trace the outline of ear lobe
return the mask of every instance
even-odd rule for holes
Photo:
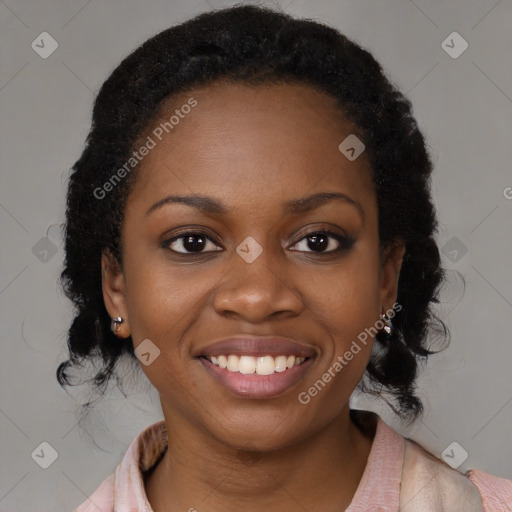
[[[382,257],[380,290],[381,294],[381,304],[385,310],[389,309],[396,301],[398,289],[398,284],[403,258],[406,250],[405,243],[400,240],[389,246],[384,252]]]

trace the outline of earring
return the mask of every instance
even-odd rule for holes
[[[380,319],[384,322],[384,326],[383,329],[389,337],[390,333],[391,335],[392,326],[390,318],[385,314],[387,313],[383,313],[380,315]]]
[[[392,324],[389,316],[384,312],[380,316],[381,322],[384,324],[382,329],[379,332],[379,341],[386,343],[390,342],[392,337]]]
[[[124,323],[124,319],[120,316],[116,316],[118,317],[113,318],[111,322],[111,330],[116,334],[119,332],[121,324]]]

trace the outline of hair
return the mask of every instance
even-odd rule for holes
[[[82,154],[73,166],[68,185],[65,232],[65,262],[61,277],[64,293],[75,305],[75,315],[68,332],[69,359],[58,366],[57,379],[61,387],[73,385],[66,370],[70,367],[82,367],[85,361],[98,357],[102,366],[90,382],[103,391],[115,371],[119,359],[126,353],[135,358],[132,339],[119,340],[110,330],[110,319],[102,295],[101,256],[104,251],[111,252],[122,267],[121,229],[127,198],[135,182],[136,171],[114,186],[107,199],[99,200],[94,194],[130,157],[136,143],[159,114],[165,100],[173,98],[176,94],[223,80],[251,85],[290,83],[305,84],[336,99],[340,114],[356,126],[370,166],[377,197],[379,242],[381,250],[401,239],[406,247],[398,283],[397,301],[403,308],[394,312],[392,333],[387,337],[381,330],[376,336],[377,350],[373,351],[360,386],[363,392],[381,397],[404,420],[414,420],[423,413],[423,404],[415,393],[419,364],[435,351],[429,350],[428,337],[434,333],[447,337],[448,329],[434,309],[445,273],[434,237],[437,230],[436,212],[430,196],[431,163],[424,138],[413,117],[411,104],[386,77],[381,67],[371,54],[333,28],[313,20],[301,19],[263,7],[237,6],[203,13],[185,22],[165,30],[147,40],[123,60],[103,84],[94,102],[91,127]]]

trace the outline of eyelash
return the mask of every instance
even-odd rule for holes
[[[333,250],[325,251],[292,251],[295,252],[305,252],[311,254],[316,254],[320,255],[325,254],[337,254],[350,249],[353,245],[355,241],[352,237],[342,235],[327,229],[317,229],[306,234],[293,244],[295,246],[300,242],[314,235],[318,235],[323,234],[330,238],[334,238],[338,243],[339,247]],[[168,249],[174,253],[181,256],[196,255],[205,254],[213,252],[221,252],[219,251],[185,252],[179,252],[174,250],[169,247],[175,241],[191,236],[196,236],[204,238],[212,243],[216,243],[213,239],[208,236],[204,231],[186,231],[166,240],[162,243],[162,247]]]

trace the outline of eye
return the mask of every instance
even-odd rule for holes
[[[332,253],[350,249],[354,243],[354,239],[328,230],[320,230],[311,232],[304,237],[295,245],[299,247],[298,251],[325,253]]]
[[[298,241],[291,249],[299,252],[328,253],[335,253],[344,250],[350,249],[354,243],[354,239],[328,230],[318,230],[311,232]],[[203,232],[197,231],[184,232],[165,241],[162,246],[169,249],[178,254],[200,254],[210,252],[222,251],[222,249],[208,236]]]
[[[204,232],[191,232],[186,232],[165,241],[163,245],[175,252],[182,254],[189,254],[194,253],[199,254],[205,252],[211,252],[223,249],[214,249],[218,247]]]

